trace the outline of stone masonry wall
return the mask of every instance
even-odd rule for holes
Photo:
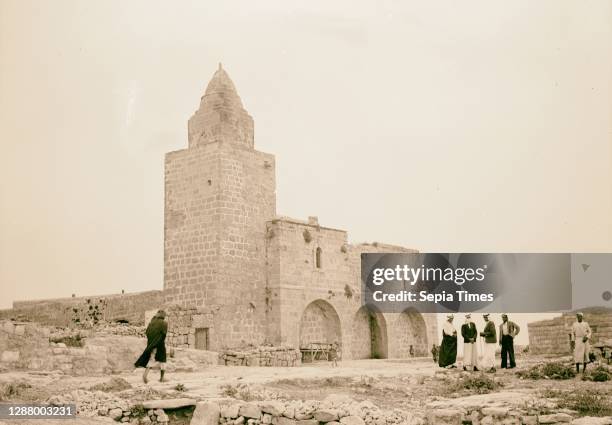
[[[188,308],[207,306],[213,312],[209,344],[213,350],[243,346],[247,344],[261,345],[266,337],[265,287],[265,222],[275,216],[274,156],[233,144],[217,142],[166,154],[166,203],[164,288],[166,303]]]
[[[102,321],[114,321],[123,320],[135,325],[144,325],[144,311],[156,308],[163,303],[162,291],[146,291],[147,292],[84,297],[64,298],[28,301],[15,301],[12,309],[0,311],[0,319],[11,319],[37,322],[44,325],[65,327],[79,325],[92,324]]]
[[[317,322],[313,317],[318,314],[320,323],[326,323],[328,329],[315,337],[325,339],[317,342],[331,343],[331,335],[338,335],[342,358],[364,357],[371,348],[371,334],[362,331],[370,327],[364,324],[361,310],[361,283],[360,264],[362,252],[415,252],[404,248],[378,244],[374,245],[349,245],[345,231],[321,227],[313,216],[308,222],[287,218],[279,218],[268,222],[267,241],[268,263],[267,267],[268,295],[267,307],[269,321],[268,336],[274,345],[286,344],[296,347],[312,341],[313,327],[307,324]],[[386,357],[408,357],[409,345],[414,345],[418,355],[427,355],[426,348],[436,340],[436,315],[405,314],[375,314],[383,346],[379,351]],[[317,250],[320,250],[320,267],[317,267]]]
[[[571,332],[571,326],[576,320],[575,313],[566,313],[554,319],[536,322],[528,324],[529,338],[529,352],[535,354],[561,354],[570,353],[569,335]],[[587,310],[582,310],[584,314],[584,319],[590,326],[593,332],[592,341],[593,344],[601,340],[612,339],[612,313],[610,310],[598,309],[589,309]]]
[[[220,364],[231,366],[276,367],[292,367],[301,365],[301,354],[299,350],[287,347],[279,347],[263,346],[261,347],[244,350],[229,350],[219,355]]]

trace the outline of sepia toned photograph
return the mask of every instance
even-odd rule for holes
[[[154,1],[0,0],[0,424],[321,425],[612,425],[612,3],[608,1],[380,1]]]

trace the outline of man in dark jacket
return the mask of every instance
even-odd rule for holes
[[[148,381],[147,376],[150,369],[149,362],[152,354],[155,353],[154,357],[155,361],[159,363],[160,367],[160,382],[164,381],[166,354],[165,340],[167,332],[168,325],[165,320],[166,314],[163,310],[159,310],[150,322],[146,330],[147,342],[147,346],[142,354],[136,362],[134,367],[141,367],[145,368],[143,375],[143,380],[146,384]]]
[[[502,314],[502,319],[503,323],[499,326],[499,333],[500,337],[499,342],[501,346],[501,368],[514,368],[516,367],[513,343],[514,337],[520,333],[520,327],[515,323],[508,320],[507,314]],[[508,356],[509,358],[509,367],[508,364]]]

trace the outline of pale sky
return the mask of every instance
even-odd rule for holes
[[[529,0],[429,1],[196,1],[170,2],[112,0],[103,2],[0,0],[0,308],[8,308],[13,300],[162,289],[163,269],[163,153],[187,147],[186,125],[219,61],[223,63],[255,121],[255,149],[277,155],[277,213],[302,219],[317,214],[322,225],[349,230],[350,242],[377,241],[437,252],[612,252],[612,3],[608,1]]]

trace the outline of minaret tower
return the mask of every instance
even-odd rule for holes
[[[254,150],[254,127],[252,118],[245,109],[233,83],[225,70],[219,65],[201,99],[199,108],[188,122],[188,148],[166,154],[165,171],[164,287],[166,303],[188,308],[198,308],[211,321],[206,325],[211,349],[240,346],[246,343],[261,344],[266,333],[265,256],[265,239],[266,221],[273,219],[276,213],[274,156]]]

